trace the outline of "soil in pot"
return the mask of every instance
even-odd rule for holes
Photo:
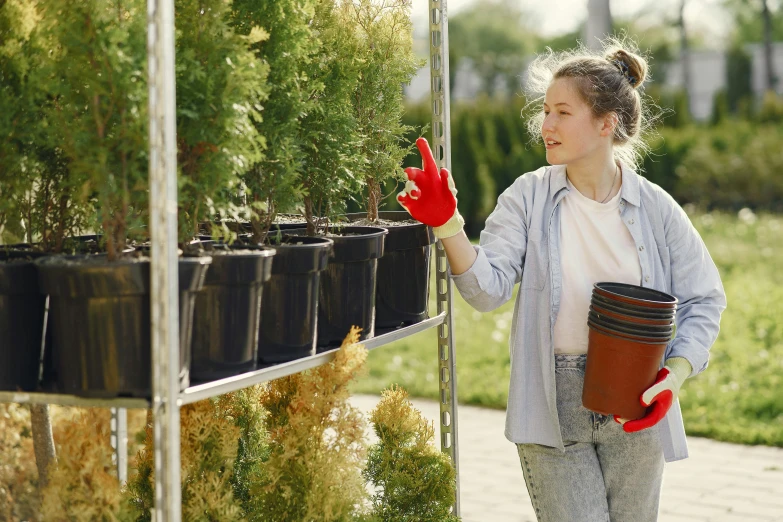
[[[617,415],[630,420],[643,417],[647,410],[640,402],[640,396],[655,381],[668,341],[643,342],[635,341],[606,333],[590,326],[582,401],[584,407],[592,411],[605,415]]]
[[[40,360],[46,297],[40,293],[37,273],[33,260],[44,255],[27,248],[0,246],[0,391],[35,391],[38,386]]]
[[[251,245],[230,246],[206,240],[199,245],[204,247],[203,254],[210,256],[212,260],[202,289],[196,293],[193,323],[193,332],[191,376],[193,381],[206,381],[215,380],[254,370],[257,364],[258,337],[261,309],[263,284],[271,277],[274,249]]]
[[[149,398],[151,394],[150,287],[150,264],[148,258],[129,257],[110,263],[102,256],[52,256],[36,262],[41,291],[51,296],[48,327],[52,334],[52,359],[57,381],[53,388],[59,392],[91,397],[131,396]],[[201,289],[211,257],[183,258],[179,260],[180,382],[182,390],[189,385],[192,322],[195,292]]]
[[[332,239],[299,235],[269,236],[268,243],[276,252],[270,278],[263,286],[263,310],[259,335],[258,356],[259,364],[267,365],[285,362],[316,354],[316,346],[320,279],[322,271],[326,268],[333,243]]]
[[[353,213],[346,216],[354,225],[382,226],[389,231],[385,241],[383,256],[378,261],[376,296],[376,315],[375,322],[376,334],[402,326],[414,324],[428,318],[429,286],[431,267],[431,246],[435,241],[435,237],[430,227],[412,219],[406,211],[379,212],[379,220],[375,222],[368,221],[365,213]]]

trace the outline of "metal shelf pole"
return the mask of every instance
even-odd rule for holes
[[[152,352],[155,479],[155,498],[154,521],[159,522],[181,522],[179,384],[178,254],[177,245],[177,200],[175,92],[174,0],[148,0],[148,19],[147,42],[149,86],[149,118],[150,231],[151,245],[151,330]]]
[[[439,314],[446,312],[446,319],[438,328],[438,351],[440,394],[440,416],[441,450],[449,454],[456,471],[456,493],[453,514],[460,516],[460,482],[459,469],[456,366],[456,355],[453,331],[453,317],[452,284],[448,274],[448,261],[442,243],[438,240],[436,248],[436,272],[437,310]],[[431,91],[432,133],[432,141],[433,153],[438,166],[451,170],[450,93],[449,84],[448,23],[447,0],[430,0],[428,16],[430,29],[429,34]]]
[[[123,485],[127,482],[128,462],[127,411],[125,408],[119,408],[111,407],[111,444],[115,451],[115,463],[117,467],[117,473],[120,484]]]

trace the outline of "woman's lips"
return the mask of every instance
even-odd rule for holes
[[[547,150],[554,148],[560,145],[560,143],[557,143],[553,144],[545,144]]]

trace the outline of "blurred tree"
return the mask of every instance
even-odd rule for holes
[[[727,101],[729,110],[734,113],[740,113],[743,106],[748,106],[752,97],[752,88],[751,83],[752,65],[751,58],[747,52],[740,45],[735,42],[727,51],[726,58],[727,88],[726,86]]]
[[[449,27],[450,80],[453,86],[458,66],[463,59],[469,59],[483,82],[484,91],[491,96],[496,94],[497,82],[498,78],[504,82],[508,93],[518,92],[518,77],[523,71],[525,57],[531,55],[537,48],[539,38],[534,28],[529,25],[529,15],[520,7],[520,3],[512,0],[479,0],[467,9],[450,18]]]
[[[734,45],[741,46],[748,43],[764,43],[765,85],[765,89],[774,89],[777,83],[778,77],[775,73],[772,58],[772,41],[783,41],[783,11],[779,8],[773,11],[768,0],[724,0],[724,6],[734,21],[735,27],[733,38]]]

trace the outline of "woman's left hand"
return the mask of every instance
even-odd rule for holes
[[[663,419],[671,407],[677,395],[682,384],[692,371],[692,367],[686,359],[678,357],[667,360],[665,366],[658,372],[655,382],[641,395],[640,400],[642,405],[649,408],[645,416],[635,420],[627,420],[615,415],[614,420],[622,425],[625,432],[631,433],[652,427]]]

